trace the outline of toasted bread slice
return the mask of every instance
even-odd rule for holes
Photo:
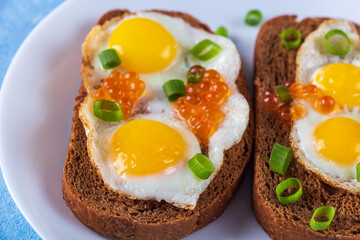
[[[179,239],[205,226],[220,216],[236,192],[242,179],[251,154],[253,134],[253,114],[250,110],[250,117],[248,126],[240,142],[233,146],[225,152],[222,166],[205,191],[201,195],[194,210],[178,208],[164,201],[130,199],[108,188],[96,169],[92,165],[89,158],[86,145],[87,139],[83,125],[79,118],[79,109],[87,94],[84,84],[80,89],[74,109],[73,123],[68,152],[63,172],[63,196],[74,215],[85,225],[96,232],[107,237],[116,237],[124,239]],[[210,32],[208,27],[189,15],[177,12],[156,11],[158,12],[183,19],[194,27]],[[244,76],[241,71],[236,82],[239,90],[246,98],[251,107],[250,95]],[[101,25],[112,18],[121,16],[130,13],[126,10],[115,10],[107,13],[100,18],[97,24]],[[83,58],[83,65],[88,64],[88,60]]]
[[[360,239],[360,194],[354,194],[331,186],[324,182],[308,171],[294,158],[285,175],[280,175],[271,171],[269,167],[269,160],[272,149],[276,141],[289,147],[290,127],[283,124],[265,109],[262,102],[265,90],[276,85],[283,84],[287,81],[295,79],[296,59],[297,50],[289,50],[282,46],[280,36],[283,29],[294,28],[301,32],[302,40],[323,22],[326,18],[307,18],[298,22],[296,16],[287,16],[275,17],[263,24],[257,37],[255,53],[255,102],[256,115],[255,124],[255,160],[253,194],[253,206],[257,220],[271,238],[279,240],[328,239]],[[276,186],[283,180],[290,177],[295,177],[299,179],[303,188],[303,195],[296,203],[284,206],[279,203],[275,191]],[[335,206],[336,214],[329,228],[323,231],[315,231],[310,228],[309,222],[315,209],[327,205]],[[360,34],[360,26],[356,27]]]

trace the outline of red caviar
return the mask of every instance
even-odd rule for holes
[[[313,108],[322,113],[328,113],[334,110],[336,105],[335,100],[330,96],[325,95],[316,85],[312,84],[307,85],[303,85],[297,82],[292,84],[286,81],[285,86],[289,88],[289,92],[291,95],[292,99],[299,99],[303,100],[312,106]],[[289,103],[281,103],[276,91],[272,88],[265,91],[265,95],[263,101],[266,108],[280,120],[290,126],[291,120],[297,120],[302,118],[308,113],[305,107],[300,103],[296,103],[292,105]]]
[[[138,98],[141,97],[145,90],[145,83],[139,79],[139,75],[134,72],[128,72],[121,74],[118,70],[114,70],[110,73],[108,78],[104,79],[102,87],[95,92],[93,100],[95,101],[103,99],[116,102],[120,104],[123,115],[123,120],[129,119],[131,115]]]
[[[334,110],[336,103],[335,105],[335,100],[330,96],[324,94],[321,89],[317,88],[315,84],[311,84],[304,86],[299,83],[295,83],[289,87],[289,91],[293,98],[301,99],[305,101],[310,104],[313,108],[322,113],[328,113]]]
[[[265,91],[265,96],[263,100],[264,104],[265,107],[281,121],[284,123],[289,125],[291,122],[291,117],[290,106],[287,102],[286,104],[280,102],[280,100],[276,91],[272,88],[269,89]]]
[[[290,109],[290,110],[292,117],[293,120],[297,120],[302,118],[307,114],[307,110],[306,110],[305,106],[300,103],[295,103]]]
[[[264,104],[266,108],[270,111],[276,111],[278,108],[280,104],[280,100],[275,90],[271,88],[271,89],[266,90],[265,93]]]
[[[202,81],[194,84],[188,84],[186,87],[186,95],[177,99],[174,104],[175,109],[177,113],[181,118],[185,119],[195,134],[201,141],[203,144],[207,144],[209,138],[214,132],[218,124],[223,120],[224,116],[220,109],[220,105],[226,98],[229,92],[229,88],[227,84],[221,81],[221,75],[216,71],[211,69],[204,72]],[[196,69],[191,70],[196,72]],[[197,70],[201,71],[203,70],[199,69]]]

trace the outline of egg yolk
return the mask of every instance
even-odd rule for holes
[[[321,155],[330,161],[338,165],[348,166],[353,165],[357,163],[360,157],[360,124],[356,121],[350,118],[344,117],[334,117],[336,118],[331,118],[323,122],[317,126],[314,132],[315,142],[315,148],[319,153]]]
[[[315,84],[327,95],[333,97],[336,103],[350,107],[360,106],[360,68],[354,65],[346,63],[336,63],[325,66],[318,70],[315,76]]]
[[[112,33],[109,42],[109,47],[117,50],[121,61],[121,67],[128,71],[134,71],[140,73],[148,73],[160,71],[170,65],[178,50],[178,46],[176,41],[172,35],[159,23],[146,18],[132,18],[122,22]]]
[[[115,168],[122,176],[124,173],[132,175],[146,175],[159,173],[176,164],[183,158],[186,147],[186,143],[182,137],[177,131],[165,124],[156,121],[143,119],[138,119],[129,122],[121,126],[115,133],[111,142],[111,151],[113,154]]]

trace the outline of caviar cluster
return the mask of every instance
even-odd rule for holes
[[[334,110],[336,105],[334,99],[330,96],[324,94],[318,87],[313,84],[305,85],[300,84],[302,83],[292,83],[288,82],[283,86],[276,86],[275,88],[271,88],[265,91],[265,96],[263,101],[265,107],[281,121],[286,124],[290,126],[292,120],[297,120],[303,118],[307,114],[307,110],[303,104],[296,102],[298,103],[291,104],[292,99],[299,99],[303,100],[312,106],[316,111],[323,113],[328,113]]]
[[[289,87],[289,91],[292,97],[294,98],[303,100],[310,104],[313,108],[319,112],[324,113],[328,113],[334,110],[335,106],[335,100],[330,96],[324,94],[321,89],[314,85],[310,84],[305,86],[299,83],[294,83]],[[291,110],[292,116],[294,120],[300,119],[306,115],[306,108],[300,103],[296,103]]]
[[[132,111],[135,105],[138,98],[141,97],[145,90],[145,83],[139,79],[139,75],[134,72],[127,72],[122,74],[117,70],[113,70],[107,78],[103,82],[103,86],[96,91],[94,95],[94,102],[98,100],[107,100],[112,101],[118,103],[121,107],[122,114],[124,120],[129,119],[131,116]]]
[[[229,88],[227,84],[221,80],[220,74],[214,70],[205,70],[202,66],[195,65],[188,71],[188,82],[186,89],[186,95],[179,98],[175,101],[174,106],[177,113],[181,118],[185,119],[195,134],[201,141],[203,144],[207,144],[209,138],[214,132],[218,124],[223,120],[224,116],[220,109],[220,105],[226,98],[229,92]],[[195,83],[188,83],[193,81]]]
[[[291,106],[290,101],[282,102],[281,102],[278,94],[274,88],[271,88],[265,91],[264,103],[264,106],[281,121],[289,126],[291,122],[291,114],[290,110]],[[286,87],[290,86],[287,82]]]

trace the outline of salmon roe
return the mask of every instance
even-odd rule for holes
[[[325,95],[317,86],[313,84],[305,85],[305,86],[299,83],[294,83],[289,87],[289,91],[290,93],[293,98],[301,99],[305,101],[311,105],[316,110],[321,113],[328,113],[334,110],[335,108],[335,100],[330,96]]]
[[[209,138],[215,131],[217,126],[224,118],[224,116],[220,109],[220,105],[226,98],[229,92],[229,88],[227,84],[221,80],[220,74],[216,71],[211,69],[204,72],[202,81],[194,84],[188,84],[186,87],[186,95],[179,98],[175,101],[174,106],[175,110],[180,117],[186,120],[191,129],[203,144],[207,144]],[[189,69],[192,71],[196,71],[196,69]]]
[[[279,119],[279,120],[288,125],[290,125],[291,121],[291,117],[290,104],[288,103],[281,103],[281,102],[277,93],[273,88],[269,89],[265,91],[265,96],[263,100],[264,105],[267,109],[269,111]]]
[[[303,100],[311,105],[315,109],[319,112],[324,113],[329,113],[335,109],[336,105],[335,100],[330,96],[325,95],[316,85],[312,84],[307,85],[303,85],[297,82],[292,84],[290,82],[286,82],[285,85],[288,89],[292,99],[299,99]],[[265,107],[280,120],[284,123],[290,125],[292,120],[297,120],[303,118],[307,113],[306,107],[300,103],[295,103],[291,105],[290,102],[282,104],[277,93],[273,88],[271,88],[265,91],[265,95],[263,101]]]
[[[94,102],[98,100],[107,100],[117,102],[121,107],[124,121],[125,120],[130,118],[133,110],[138,98],[142,96],[145,90],[145,83],[139,79],[139,75],[134,72],[127,72],[123,74],[117,70],[113,70],[108,77],[104,79],[102,87],[96,90],[93,98]]]
[[[297,120],[302,118],[307,114],[307,110],[306,110],[305,106],[300,103],[295,103],[290,109],[290,110],[292,117],[293,120]]]

